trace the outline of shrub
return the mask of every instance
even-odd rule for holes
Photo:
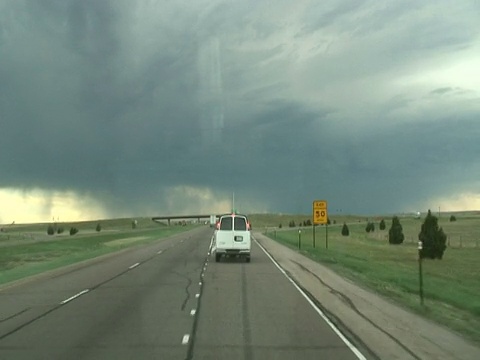
[[[278,227],[281,228],[282,228],[282,224],[280,223]]]
[[[63,227],[59,227],[57,230],[57,233],[60,234],[64,232],[64,231]]]
[[[344,222],[341,233],[344,236],[349,236],[349,230],[347,224]]]
[[[293,220],[292,219],[289,223],[289,227],[295,227],[296,225],[295,226],[295,221]]]
[[[96,227],[96,231],[99,232],[101,231],[101,225],[99,222]]]
[[[420,256],[423,260],[423,258],[437,259],[442,259],[444,252],[446,248],[446,239],[447,237],[442,228],[438,226],[438,218],[432,215],[430,209],[422,225],[421,230],[418,237],[420,242],[422,240],[422,250],[420,250]]]
[[[379,225],[380,230],[384,230],[386,229],[386,225],[384,219],[382,219]]]
[[[55,231],[54,227],[52,226],[54,225],[49,225],[47,229],[47,234],[50,235],[54,235]]]
[[[367,233],[372,232],[375,230],[375,227],[373,222],[368,222],[365,230],[366,230]]]
[[[453,215],[451,215],[450,218],[450,222],[453,222],[457,220],[455,216]]]
[[[389,243],[392,244],[399,244],[403,243],[404,239],[403,229],[398,217],[394,216],[392,220],[392,224],[390,229],[389,230]]]
[[[73,227],[70,229],[70,235],[76,235],[74,234],[78,233],[79,230],[77,228]]]

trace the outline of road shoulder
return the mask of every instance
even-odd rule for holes
[[[311,295],[340,328],[346,327],[353,337],[357,338],[377,356],[382,359],[480,359],[480,349],[452,331],[408,311],[380,296],[370,292],[347,279],[343,278],[325,266],[314,261],[274,241],[260,233],[255,232],[254,237],[272,256],[289,275]]]

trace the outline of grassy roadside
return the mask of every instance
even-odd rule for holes
[[[79,233],[73,236],[68,233],[69,227],[65,226],[65,233],[50,236],[46,235],[46,224],[39,224],[11,226],[7,231],[3,231],[0,237],[0,285],[40,273],[113,252],[129,247],[150,243],[169,236],[192,229],[197,225],[177,226],[167,226],[144,219],[138,222],[137,229],[132,229],[131,220],[110,220],[101,222],[103,231],[98,232],[94,230],[97,222],[87,222],[70,224],[80,229]]]
[[[349,225],[350,237],[340,236],[341,225],[330,226],[328,234],[329,244],[328,251],[325,247],[325,227],[316,227],[316,247],[313,248],[312,228],[301,228],[301,253],[330,267],[338,273],[371,289],[424,316],[461,333],[480,344],[480,248],[477,247],[474,233],[480,222],[479,218],[467,221],[462,226],[460,222],[451,225],[462,237],[462,245],[450,246],[441,261],[424,260],[423,265],[425,304],[422,308],[419,302],[419,278],[416,241],[408,241],[398,246],[389,245],[387,240],[389,224],[387,222],[387,230],[368,234],[365,231],[365,223],[354,222]],[[266,235],[291,248],[298,251],[298,228],[293,230],[269,229]],[[417,219],[403,221],[406,238],[418,232],[416,226],[422,223]]]

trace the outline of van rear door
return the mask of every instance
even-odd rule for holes
[[[233,216],[233,244],[234,249],[239,249],[237,248],[244,249],[250,246],[248,243],[250,239],[247,239],[247,222],[245,217],[241,216]]]

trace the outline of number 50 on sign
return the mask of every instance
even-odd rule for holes
[[[317,200],[313,202],[313,223],[316,224],[327,224],[328,219],[327,206],[327,201],[323,200]]]

